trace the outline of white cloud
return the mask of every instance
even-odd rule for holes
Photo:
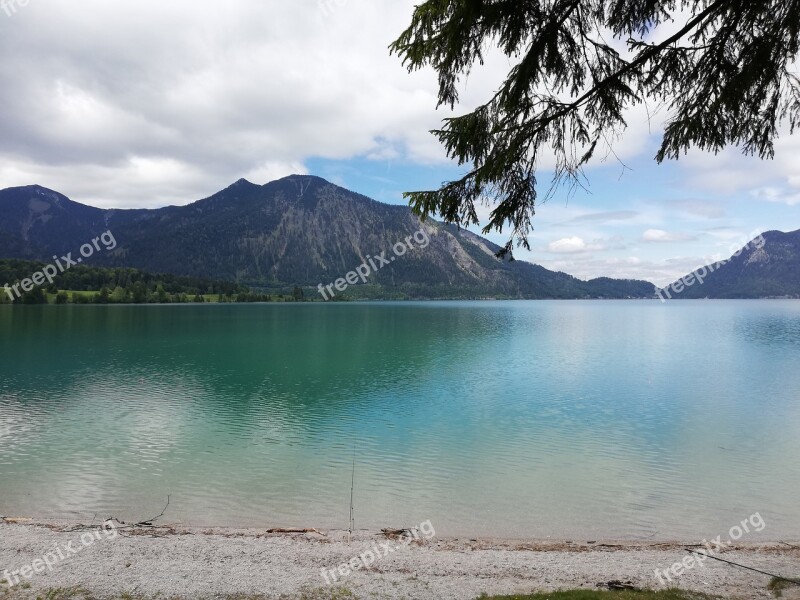
[[[751,192],[752,196],[760,200],[775,203],[780,203],[792,206],[800,204],[800,192],[772,187],[765,187],[756,189]],[[794,180],[790,179],[790,182]]]
[[[552,242],[548,245],[548,250],[553,253],[570,253],[583,252],[587,250],[587,245],[582,238],[576,236],[576,237],[565,238]]]
[[[669,232],[659,229],[647,229],[642,236],[642,241],[647,242],[668,243],[689,241],[695,239],[695,237],[684,233],[679,233]]]
[[[797,175],[800,170],[800,134],[790,135],[789,126],[784,123],[778,128],[779,132],[774,144],[775,154],[773,159],[761,159],[756,156],[743,155],[738,147],[728,147],[717,154],[707,153],[694,148],[676,163],[686,173],[687,177],[683,183],[696,190],[702,190],[725,198],[741,192],[750,193],[768,187],[796,189]]]
[[[127,3],[85,0],[79,8],[53,0],[38,0],[10,19],[0,19],[0,126],[0,187],[36,183],[55,188],[82,202],[147,206],[188,202],[219,189],[246,175],[259,184],[275,174],[304,171],[309,158],[349,159],[361,155],[375,160],[398,159],[426,165],[450,164],[441,145],[430,133],[452,111],[436,107],[437,79],[432,69],[409,74],[397,56],[389,56],[388,46],[409,23],[416,0],[329,0],[301,2],[231,0],[224,5],[194,0],[143,0]],[[499,51],[487,50],[484,63],[462,81],[460,114],[487,100],[514,64]],[[596,165],[641,154],[651,138],[648,110],[640,104],[625,113],[630,128],[614,144],[614,154],[600,147]],[[177,165],[176,180],[162,190],[139,179],[140,165],[151,165],[146,174],[170,164]],[[539,168],[552,167],[553,158],[544,154]]]
[[[317,2],[290,3],[273,0],[258,2],[232,0],[225,4],[179,0],[108,4],[102,0],[86,0],[79,10],[53,0],[39,0],[9,19],[0,19],[0,130],[0,188],[36,182],[59,190],[83,202],[149,206],[175,202],[178,189],[183,203],[202,197],[246,175],[258,183],[291,172],[304,172],[309,157],[345,159],[355,156],[396,157],[427,164],[446,164],[444,149],[430,133],[450,112],[436,109],[436,80],[433,72],[408,73],[397,56],[390,56],[387,47],[410,21],[414,0],[333,0],[327,13]],[[148,184],[170,165],[175,167],[175,180],[163,190]],[[492,87],[483,88],[474,77],[469,85],[475,97],[488,95]]]
[[[630,220],[635,218],[640,214],[636,211],[628,210],[616,211],[593,212],[582,214],[573,218],[565,222],[570,224],[579,223],[607,223]]]
[[[605,251],[611,249],[625,249],[624,239],[620,236],[615,236],[608,239],[593,239],[589,244],[581,236],[572,236],[572,237],[556,240],[549,243],[546,248],[548,252],[556,254],[570,254],[588,252],[596,252]]]
[[[685,214],[694,217],[700,217],[704,219],[719,219],[725,217],[727,213],[721,202],[710,200],[674,200],[667,202],[668,206],[673,207]]]
[[[603,257],[587,253],[572,255],[568,258],[547,259],[534,261],[549,269],[566,272],[585,280],[603,276],[621,279],[637,279],[651,282],[659,286],[665,286],[704,265],[721,259],[723,257],[685,256],[662,259],[648,259],[635,255],[628,255],[617,257]]]

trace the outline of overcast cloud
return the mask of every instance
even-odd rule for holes
[[[259,184],[290,174],[314,172],[383,201],[399,202],[402,191],[440,182],[457,172],[430,133],[449,112],[436,109],[436,78],[431,72],[409,74],[386,49],[408,23],[416,0],[312,0],[282,1],[88,0],[78,3],[32,0],[25,7],[8,0],[11,14],[0,13],[0,188],[37,183],[58,190],[77,201],[103,207],[151,207],[187,203],[218,191],[243,176]],[[583,277],[600,276],[641,277],[665,284],[720,250],[720,231],[735,239],[759,228],[796,229],[800,189],[800,137],[779,139],[777,160],[766,163],[739,155],[734,148],[717,157],[694,152],[676,164],[657,167],[652,160],[663,114],[650,119],[651,107],[641,105],[629,111],[630,130],[614,144],[615,153],[588,171],[591,191],[553,200],[538,210],[532,252],[519,252],[516,256]],[[508,59],[491,54],[486,66],[471,75],[464,88],[462,112],[488,97],[509,69]]]

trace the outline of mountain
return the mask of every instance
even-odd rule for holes
[[[800,298],[800,230],[790,232],[770,231],[760,235],[727,260],[699,269],[661,290],[661,296],[684,299],[699,298],[736,298],[749,299],[783,297]]]
[[[408,207],[383,204],[313,176],[291,176],[260,186],[243,179],[210,197],[182,207],[168,207],[152,210],[104,210],[82,205],[40,185],[0,190],[0,257],[50,260],[71,250],[77,256],[80,247],[110,229],[118,245],[113,250],[96,252],[90,262],[99,266],[125,266],[155,272],[232,281],[254,287],[271,288],[328,285],[385,251],[394,261],[370,275],[368,286],[351,287],[348,294],[375,297],[465,298],[490,296],[520,298],[653,297],[655,286],[645,281],[601,279],[586,281],[522,261],[501,261],[494,256],[500,247],[475,234],[431,220],[423,224]],[[416,234],[430,242],[400,257],[393,257],[392,247]]]
[[[0,191],[0,238],[0,257],[13,258],[45,258],[51,247],[55,253],[73,243],[76,238],[85,238],[87,233],[97,231],[97,227],[102,227],[104,211],[74,202],[62,195],[38,186],[19,187]]]

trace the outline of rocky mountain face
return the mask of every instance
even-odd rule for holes
[[[800,230],[791,232],[769,231],[754,239],[729,259],[699,269],[661,290],[661,297],[686,298],[740,298],[749,299],[783,297],[800,298]]]

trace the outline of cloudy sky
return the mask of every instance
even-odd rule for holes
[[[208,196],[242,177],[261,184],[291,173],[315,174],[384,202],[402,203],[402,191],[431,188],[460,174],[428,132],[450,113],[436,109],[436,81],[433,72],[408,73],[386,48],[408,24],[415,0],[228,0],[216,3],[203,0],[84,0],[78,3],[49,0],[2,0],[0,20],[0,188],[36,183],[56,190],[77,201],[101,207],[152,207],[188,203]],[[597,276],[644,278],[662,285],[711,260],[725,257],[759,231],[800,229],[800,136],[781,136],[773,162],[741,156],[734,148],[718,156],[692,152],[677,162],[658,166],[653,160],[665,114],[643,106],[630,110],[628,131],[614,144],[614,153],[588,168],[589,190],[559,195],[538,208],[531,252],[517,252],[517,257],[585,278]],[[494,55],[464,83],[460,114],[486,99],[511,67],[506,58]],[[505,236],[493,234],[490,239],[503,244]]]

